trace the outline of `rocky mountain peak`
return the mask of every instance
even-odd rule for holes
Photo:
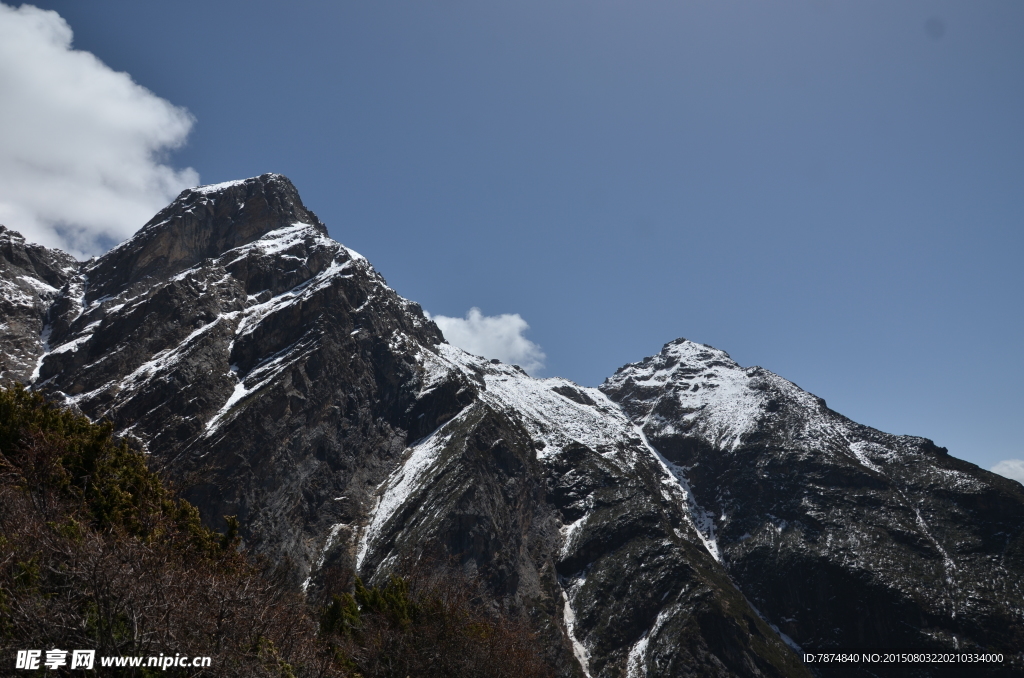
[[[206,259],[216,257],[227,251],[253,242],[272,231],[299,223],[308,225],[326,236],[327,230],[314,213],[304,206],[295,187],[289,179],[279,174],[265,174],[258,177],[186,189],[169,205],[158,213],[131,238],[104,255],[86,268],[89,283],[85,298],[86,302],[115,294],[147,278],[170,276],[189,268]]]
[[[27,276],[37,281],[41,281],[50,287],[58,289],[78,270],[79,262],[62,251],[27,242],[22,234],[0,224],[0,268],[5,274],[4,279],[16,275]]]
[[[620,403],[630,416],[649,428],[663,429],[695,426],[703,431],[722,448],[735,448],[746,434],[753,430],[765,410],[762,370],[758,368],[743,368],[730,358],[727,352],[681,338],[665,345],[659,354],[621,368],[601,386],[601,390]]]
[[[761,367],[741,367],[723,350],[681,338],[666,344],[658,355],[622,367],[600,386],[601,390],[621,405],[633,420],[640,422],[652,435],[696,435],[721,450],[735,450],[747,436],[756,432],[762,424],[777,424],[782,410],[787,410],[790,419],[818,421],[829,413],[824,400],[804,391],[791,382]]]
[[[599,388],[643,430],[647,442],[687,478],[696,525],[716,542],[725,566],[751,601],[802,647],[961,647],[999,642],[1021,634],[1019,577],[1016,572],[1022,498],[1019,487],[951,456],[925,438],[891,435],[857,424],[829,409],[824,401],[762,367],[743,368],[718,349],[680,339],[666,345],[659,354],[621,368]],[[852,619],[865,621],[863,626],[847,623]]]
[[[667,383],[683,380],[691,380],[695,375],[718,376],[727,379],[734,373],[745,371],[724,351],[683,338],[679,338],[664,345],[661,352],[654,356],[650,356],[639,362],[629,364],[619,368],[614,375],[606,380],[606,384],[622,385],[629,380],[638,385],[663,387]]]
[[[38,359],[44,348],[43,332],[46,312],[60,290],[76,273],[80,266],[79,262],[64,252],[28,242],[20,233],[0,225],[0,344],[4,345],[0,357],[0,379],[26,382],[30,379]]]

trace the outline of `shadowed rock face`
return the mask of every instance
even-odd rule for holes
[[[622,369],[599,392],[562,379],[533,380],[520,369],[472,356],[449,345],[417,305],[398,296],[363,257],[332,240],[284,176],[267,176],[185,191],[131,239],[78,270],[69,263],[35,307],[37,323],[17,335],[39,343],[28,359],[37,374],[34,384],[95,418],[110,417],[124,435],[146,449],[211,525],[223,528],[225,515],[238,515],[248,545],[292,570],[295,585],[315,591],[334,568],[350,568],[376,582],[417,558],[451,560],[483,580],[496,608],[526,615],[543,634],[550,659],[565,676],[810,676],[777,628],[814,648],[858,642],[892,645],[907,638],[982,643],[970,623],[991,625],[1001,613],[1006,644],[1018,637],[1021,514],[1019,490],[916,439],[897,438],[863,428],[828,411],[823,403],[763,369],[742,370],[721,353],[682,341],[655,358]],[[1014,581],[983,590],[981,581],[999,574]],[[709,375],[714,370],[736,378],[712,387]],[[965,599],[963,569],[979,583]],[[909,635],[905,627],[921,618],[929,629]],[[4,282],[27,268],[4,268]],[[975,525],[998,512],[1002,522]]]

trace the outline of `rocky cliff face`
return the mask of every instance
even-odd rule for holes
[[[417,305],[398,296],[364,258],[334,241],[285,177],[268,176],[187,190],[128,241],[80,267],[63,254],[29,246],[9,232],[2,283],[27,301],[4,308],[6,377],[27,380],[95,418],[107,417],[148,453],[215,527],[237,514],[249,546],[291,569],[295,585],[313,591],[340,568],[376,581],[411,562],[452,562],[481,577],[496,608],[528,616],[549,642],[548,655],[564,676],[810,676],[793,648],[915,645],[1020,648],[1023,496],[1020,486],[954,459],[924,440],[889,436],[851,423],[790,383],[759,368],[744,371],[719,351],[683,341],[671,343],[661,355],[622,369],[598,391],[561,379],[533,380],[518,368],[478,358],[449,345]]]

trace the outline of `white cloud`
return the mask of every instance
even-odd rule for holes
[[[57,13],[26,5],[16,8],[0,3],[0,223],[20,232],[29,240],[65,249],[77,255],[95,254],[135,232],[183,188],[198,184],[198,174],[190,168],[178,172],[160,161],[161,154],[183,144],[193,124],[193,116],[132,81],[128,74],[115,72],[90,53],[71,49],[72,29]]]
[[[998,462],[990,470],[993,472],[1008,478],[1016,480],[1024,485],[1024,460],[1018,459],[1009,459]]]
[[[522,334],[530,327],[519,314],[504,314],[496,316],[484,316],[479,309],[475,307],[470,309],[465,318],[460,318],[441,316],[430,316],[441,330],[448,342],[470,353],[512,364],[517,364],[531,374],[543,368],[546,357],[540,346],[525,338]]]

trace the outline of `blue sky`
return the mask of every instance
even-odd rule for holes
[[[770,2],[470,2],[459,0],[400,2],[96,2],[36,2],[61,14],[74,32],[74,45],[195,117],[185,145],[161,158],[179,173],[191,167],[205,184],[273,171],[288,175],[337,240],[365,254],[401,294],[444,316],[519,314],[531,326],[526,334],[546,355],[541,375],[560,375],[590,386],[680,335],[724,349],[743,365],[762,365],[826,399],[839,413],[889,432],[922,435],[983,466],[1024,455],[1024,298],[1024,4],[1017,0],[957,2],[786,0]]]

